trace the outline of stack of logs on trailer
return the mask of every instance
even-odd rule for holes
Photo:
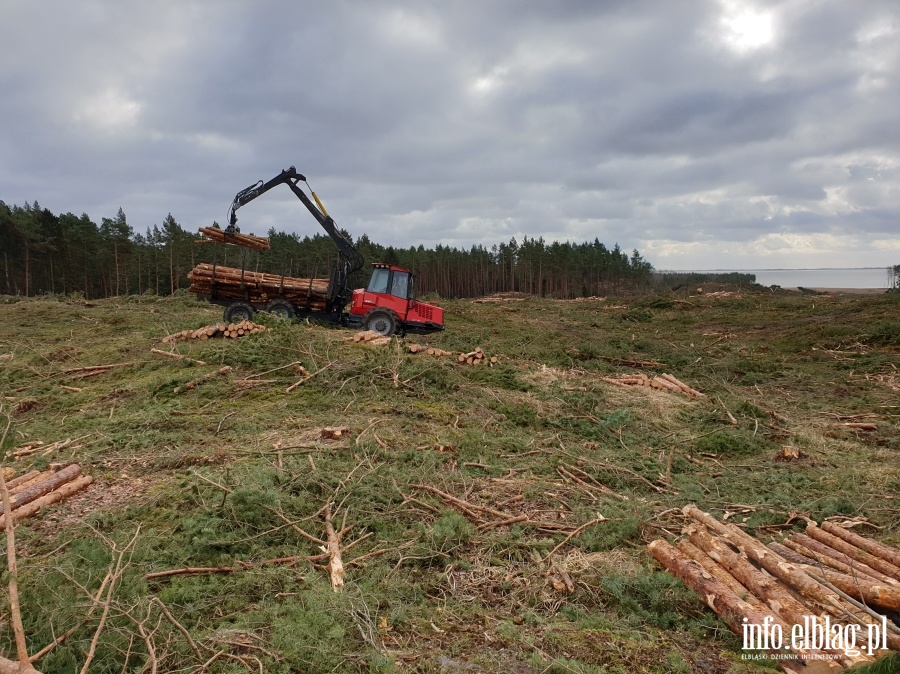
[[[328,279],[299,278],[251,271],[203,263],[198,265],[187,275],[191,284],[188,291],[197,294],[206,295],[213,299],[224,300],[245,301],[258,305],[264,305],[276,299],[283,299],[295,305],[319,311],[324,310],[327,302],[329,286]]]

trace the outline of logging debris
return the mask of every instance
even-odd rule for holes
[[[30,471],[8,480],[7,487],[9,491],[12,519],[16,521],[32,516],[47,506],[70,497],[93,482],[93,477],[81,475],[81,467],[76,463],[66,465],[56,465],[45,471]],[[6,526],[6,516],[0,513],[0,530]]]
[[[832,522],[808,523],[807,534],[794,534],[782,541],[765,544],[734,525],[723,523],[691,504],[681,511],[691,521],[682,531],[684,537],[675,547],[662,538],[653,541],[646,547],[665,569],[703,597],[708,606],[723,619],[737,636],[746,640],[757,628],[777,626],[784,638],[783,644],[772,647],[773,640],[751,639],[750,648],[784,656],[790,651],[795,659],[777,659],[785,673],[837,671],[870,661],[890,650],[900,650],[900,627],[895,622],[900,603],[900,550],[856,534]],[[832,625],[827,640],[806,639],[812,625]],[[792,639],[797,630],[805,630],[803,640]],[[847,634],[855,634],[855,645],[849,642]]]
[[[235,339],[247,335],[265,332],[267,327],[247,320],[236,323],[218,323],[205,326],[195,329],[189,329],[164,336],[160,341],[165,344],[174,343],[180,341],[199,340],[203,341],[213,338],[224,338]],[[152,348],[151,353],[181,360],[185,360],[199,364],[206,364],[185,357],[158,350]]]
[[[599,380],[621,386],[642,386],[682,394],[692,398],[703,398],[705,395],[682,382],[672,375],[664,373],[658,376],[650,377],[642,373],[636,374],[625,374],[614,376],[602,376]]]
[[[178,394],[184,391],[193,389],[200,384],[205,382],[217,376],[226,374],[232,371],[231,366],[224,366],[213,372],[204,375],[175,388],[173,393]]]
[[[270,249],[270,242],[268,238],[255,236],[250,234],[243,234],[239,232],[229,233],[217,227],[201,227],[198,232],[202,238],[197,243],[214,242],[232,244],[241,246],[255,250],[266,251]]]
[[[23,444],[13,450],[12,455],[15,459],[26,457],[39,453],[42,456],[46,456],[62,449],[68,449],[74,451],[82,448],[82,445],[77,443],[91,436],[89,434],[72,439],[68,439],[55,442],[50,444],[46,444],[42,441],[31,441]]]
[[[83,379],[101,375],[106,373],[115,368],[131,366],[134,362],[123,362],[114,364],[104,365],[88,366],[76,368],[63,369],[59,374],[75,379]]]

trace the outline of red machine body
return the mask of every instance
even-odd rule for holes
[[[358,323],[368,329],[384,334],[391,334],[399,328],[406,332],[431,332],[444,329],[444,313],[443,308],[416,300],[414,292],[415,276],[408,270],[395,265],[379,263],[373,263],[372,273],[367,288],[354,290],[349,311],[351,323]]]

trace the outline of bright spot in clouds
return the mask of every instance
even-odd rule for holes
[[[745,3],[728,3],[722,22],[726,29],[725,40],[732,48],[739,52],[747,52],[767,45],[773,41],[774,35],[772,14],[768,12],[756,12],[750,9],[745,9]]]
[[[141,104],[130,99],[121,92],[113,88],[109,88],[104,91],[83,101],[75,114],[75,122],[84,123],[105,131],[115,133],[135,126],[141,109]]]

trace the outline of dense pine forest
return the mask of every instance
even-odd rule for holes
[[[10,206],[0,200],[0,294],[30,296],[48,293],[78,293],[89,299],[137,293],[170,294],[189,286],[186,275],[196,263],[207,262],[299,277],[327,277],[336,256],[335,246],[325,233],[306,237],[270,230],[271,249],[265,253],[216,244],[200,244],[195,233],[185,229],[169,214],[159,225],[148,226],[143,234],[134,230],[121,207],[115,217],[101,219],[99,226],[87,215],[55,214],[36,203]],[[471,297],[500,292],[521,292],[555,298],[562,298],[642,291],[650,286],[653,267],[635,250],[629,256],[616,245],[610,249],[598,240],[577,244],[524,238],[486,248],[477,245],[467,250],[439,245],[433,249],[384,247],[363,235],[353,241],[366,260],[399,264],[418,274],[419,292],[449,297]],[[364,286],[369,270],[363,268],[353,285]]]

